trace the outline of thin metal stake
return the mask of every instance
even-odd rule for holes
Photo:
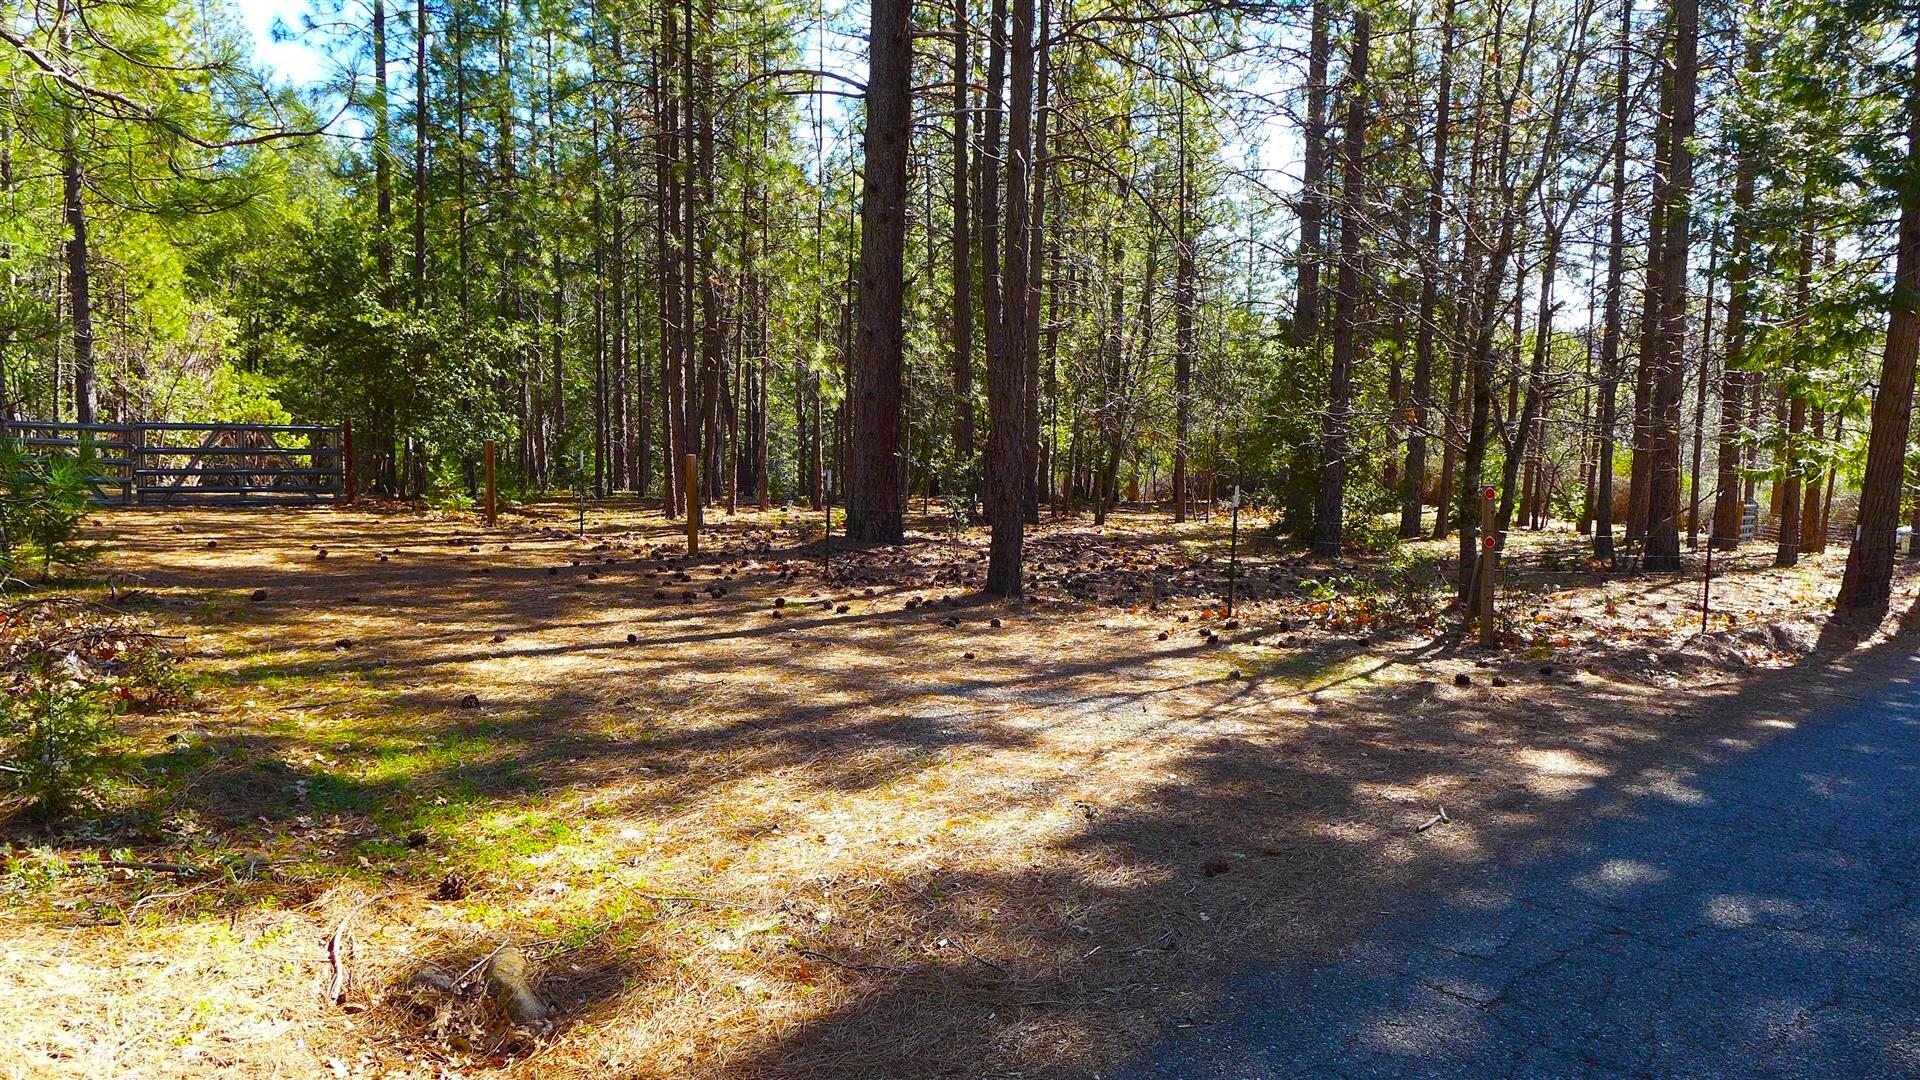
[[[1708,629],[1708,621],[1710,605],[1711,580],[1713,561],[1713,534],[1709,528],[1707,539],[1705,566],[1703,577],[1703,589],[1701,627],[1701,633],[1705,634]]]
[[[1488,487],[1483,490],[1482,523],[1482,542],[1483,550],[1480,580],[1480,616],[1481,644],[1491,649],[1497,645],[1495,614],[1495,579],[1498,557],[1498,541],[1494,531],[1495,520],[1494,511],[1495,488]]]

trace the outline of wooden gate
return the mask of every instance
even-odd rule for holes
[[[0,429],[35,454],[65,453],[89,462],[94,500],[107,505],[299,504],[340,501],[347,493],[351,429],[340,425],[295,425],[148,423],[122,425],[8,421]]]

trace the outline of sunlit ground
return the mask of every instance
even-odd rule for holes
[[[571,507],[554,506],[483,527],[471,518],[357,510],[115,513],[104,518],[117,597],[176,634],[197,694],[188,709],[134,720],[139,770],[93,826],[44,834],[17,824],[15,846],[51,849],[15,860],[0,941],[0,998],[32,1003],[0,1057],[11,1071],[73,1075],[356,1074],[927,1075],[1103,1067],[1144,1046],[1158,1026],[1204,1008],[1223,974],[1250,961],[1336,947],[1466,864],[1547,849],[1566,826],[1621,798],[1687,798],[1690,771],[1765,741],[1803,706],[1800,658],[1767,628],[1824,603],[1844,551],[1783,572],[1736,560],[1719,590],[1715,645],[1697,640],[1697,577],[1605,579],[1580,567],[1571,533],[1517,538],[1505,649],[1489,654],[1451,638],[1452,619],[1385,557],[1317,568],[1247,532],[1227,616],[1225,520],[1174,526],[1155,513],[1046,524],[1031,546],[1037,603],[988,602],[977,594],[982,535],[927,528],[899,551],[836,551],[825,579],[814,514],[714,514],[700,559],[680,558],[678,526],[634,505],[590,512],[582,538]],[[478,993],[476,967],[502,943],[527,950],[555,1019],[536,1033],[508,1028]],[[145,872],[51,873],[47,862],[116,850],[231,870],[198,882]]]

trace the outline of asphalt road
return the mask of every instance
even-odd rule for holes
[[[1567,854],[1533,865],[1491,866],[1445,889],[1416,917],[1381,926],[1346,954],[1316,966],[1251,971],[1232,982],[1220,1012],[1179,1029],[1123,1076],[1146,1078],[1385,1077],[1920,1077],[1920,910],[1915,894],[1920,842],[1920,663],[1907,661],[1809,711],[1790,732],[1699,773],[1683,788],[1591,826]]]

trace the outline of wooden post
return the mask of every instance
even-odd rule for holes
[[[350,504],[356,500],[356,475],[353,448],[353,432],[351,419],[342,422],[344,497],[346,502]]]
[[[697,501],[700,497],[698,485],[698,476],[699,464],[697,455],[690,453],[684,455],[683,488],[686,500],[687,555],[698,555],[699,531],[699,510]]]
[[[125,439],[124,453],[127,459],[127,475],[123,501],[130,505],[138,505],[139,495],[141,459],[145,443],[145,425],[135,424],[128,427]]]
[[[1481,531],[1482,535],[1482,564],[1480,576],[1480,593],[1479,614],[1482,646],[1491,648],[1497,645],[1495,614],[1495,578],[1498,560],[1498,541],[1495,533],[1494,488],[1488,486],[1483,492]]]
[[[497,443],[493,440],[487,440],[484,445],[485,451],[484,473],[485,485],[485,511],[486,521],[489,526],[495,525],[497,518],[496,483],[496,461]]]

